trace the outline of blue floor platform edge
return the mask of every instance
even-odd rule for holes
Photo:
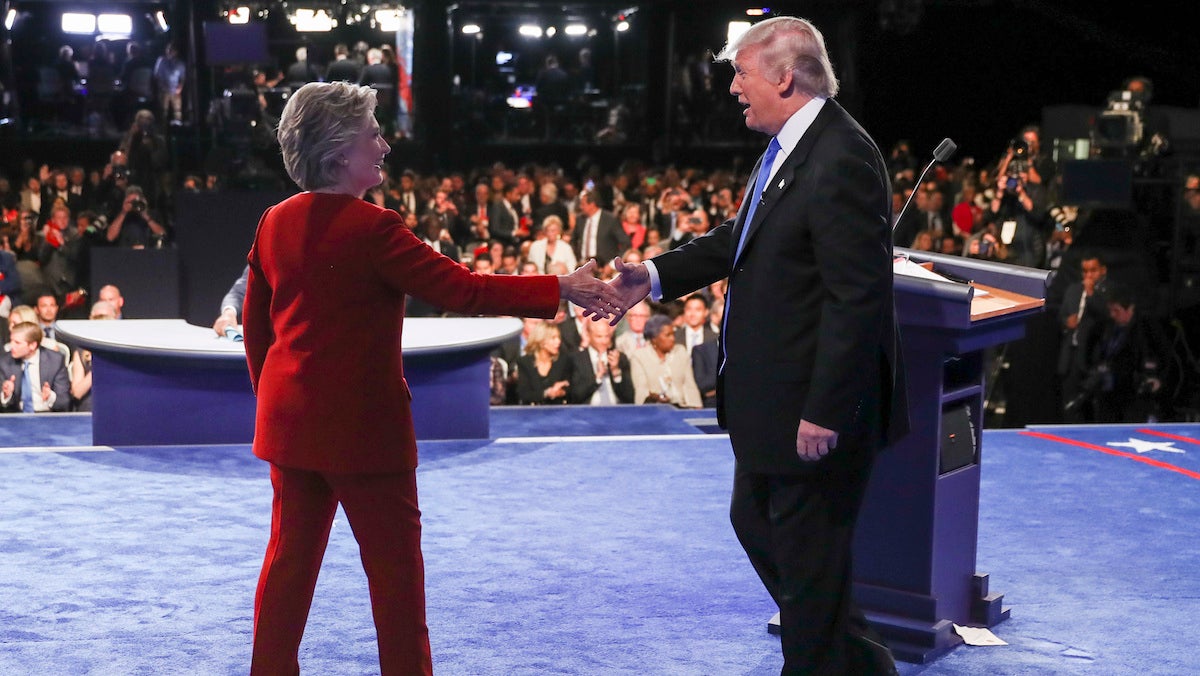
[[[712,432],[712,412],[643,407],[493,408],[491,440],[422,442],[419,475],[430,631],[436,674],[777,674],[782,665],[777,640],[765,630],[773,608],[735,540],[727,516],[732,467],[728,438]],[[248,445],[92,448],[88,414],[0,416],[0,509],[0,674],[242,674],[248,670],[253,592],[269,524],[270,494],[266,465],[250,454]],[[977,568],[1012,608],[1012,617],[993,629],[1006,646],[959,647],[928,665],[900,663],[901,674],[1186,674],[1200,669],[1200,574],[1200,424],[1044,427],[984,431]],[[366,585],[352,535],[339,514],[326,556],[301,653],[303,673],[378,674]]]

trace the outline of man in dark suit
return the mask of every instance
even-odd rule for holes
[[[698,292],[690,295],[685,300],[682,314],[683,324],[675,330],[676,338],[676,344],[684,346],[691,355],[695,347],[703,343],[716,342],[718,334],[709,323],[709,300],[702,294]]]
[[[488,230],[493,240],[497,240],[506,245],[517,245],[516,233],[519,223],[519,216],[516,208],[520,198],[520,189],[514,181],[505,185],[501,199],[495,200],[489,205],[488,214]]]
[[[64,355],[56,351],[39,349],[43,338],[42,330],[33,322],[23,322],[15,326],[10,337],[11,353],[0,357],[0,412],[66,412],[70,403],[70,387]]]
[[[1083,255],[1081,261],[1081,279],[1067,287],[1059,313],[1060,327],[1062,331],[1057,371],[1060,381],[1061,398],[1065,423],[1082,423],[1092,421],[1090,396],[1081,388],[1088,371],[1088,362],[1093,342],[1103,330],[1108,318],[1107,299],[1105,289],[1107,268],[1098,255],[1092,253]]]
[[[613,347],[613,327],[606,322],[588,322],[586,329],[588,336],[588,347],[568,355],[574,362],[568,396],[571,403],[601,405],[634,403],[634,389],[629,359]]]
[[[329,82],[335,81],[358,82],[361,76],[361,65],[356,61],[350,58],[347,45],[338,43],[334,49],[335,60],[327,69],[325,80]]]
[[[756,168],[738,217],[679,248],[635,266],[616,263],[626,308],[651,291],[653,297],[673,298],[729,277],[717,388],[717,419],[729,432],[736,460],[731,511],[733,527],[764,585],[780,607],[784,674],[895,674],[894,660],[852,600],[851,550],[855,523],[877,451],[907,431],[907,406],[893,302],[889,178],[883,158],[868,134],[833,99],[838,87],[819,31],[805,20],[781,16],[757,24],[725,47],[719,58],[732,61],[735,73],[729,90],[743,107],[747,127],[774,137]]]
[[[624,253],[630,246],[630,239],[615,216],[601,208],[594,192],[586,190],[580,193],[580,219],[577,219],[576,231],[578,239],[575,243],[579,260],[585,262],[593,257],[599,262],[610,261]]]

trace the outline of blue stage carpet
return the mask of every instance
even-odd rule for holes
[[[773,608],[734,539],[726,514],[732,465],[727,438],[697,433],[684,419],[709,417],[660,407],[628,407],[620,409],[495,409],[492,441],[422,443],[419,482],[424,516],[429,615],[435,670],[438,674],[777,674],[782,663],[777,640],[764,630]],[[254,586],[267,534],[270,498],[267,468],[244,445],[47,452],[25,447],[88,446],[87,416],[0,416],[0,509],[0,674],[239,674],[247,672]],[[1200,425],[1051,429],[985,432],[978,571],[990,573],[992,590],[1004,594],[1013,618],[994,629],[1009,647],[958,648],[929,665],[900,664],[901,674],[1183,674],[1197,671],[1200,551],[1195,525],[1200,517]],[[365,581],[350,532],[341,516],[334,527],[302,650],[302,670],[312,674],[370,674],[378,671]],[[685,436],[637,440],[558,437],[607,434]]]

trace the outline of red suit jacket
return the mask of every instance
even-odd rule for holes
[[[418,464],[409,393],[404,377],[401,348],[405,293],[460,314],[505,314],[553,318],[559,303],[558,282],[553,276],[480,276],[434,251],[404,227],[397,213],[347,195],[302,192],[268,209],[261,220],[248,259],[250,271],[243,314],[245,345],[252,384],[257,397],[256,430],[252,449],[258,457],[286,467],[338,473],[393,472],[413,469]]]

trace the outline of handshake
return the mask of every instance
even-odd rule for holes
[[[612,262],[618,275],[606,284],[594,276],[596,262],[593,258],[570,275],[559,275],[560,296],[583,309],[584,316],[596,321],[607,319],[614,327],[629,309],[647,296],[651,289],[650,275],[644,263],[628,265],[618,258]]]

